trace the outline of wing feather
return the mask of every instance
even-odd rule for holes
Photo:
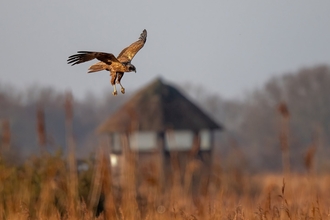
[[[95,59],[97,59],[109,65],[111,65],[112,62],[119,62],[115,56],[113,54],[109,53],[100,52],[82,51],[78,51],[77,54],[69,56],[68,61],[67,59],[68,64],[74,65],[89,61]]]
[[[133,59],[136,54],[144,45],[146,41],[147,37],[147,31],[144,29],[139,38],[136,42],[132,43],[131,45],[122,50],[120,54],[118,55],[117,59],[121,62],[129,62]]]

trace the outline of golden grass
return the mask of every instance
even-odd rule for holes
[[[0,165],[0,219],[136,219],[150,219],[154,220],[173,219],[320,219],[330,219],[330,175],[318,176],[291,174],[289,184],[284,180],[282,175],[276,174],[248,175],[240,174],[239,180],[234,172],[213,173],[205,195],[197,195],[187,188],[189,184],[175,182],[164,190],[159,190],[157,182],[145,180],[138,184],[134,184],[136,176],[141,174],[136,171],[132,160],[126,168],[125,184],[119,189],[113,187],[109,160],[102,146],[96,159],[98,163],[88,169],[79,173],[75,190],[78,195],[73,198],[70,192],[72,185],[69,181],[70,171],[66,161],[60,153],[54,156],[45,155],[41,158],[32,158],[28,160],[21,166],[10,166],[2,161]],[[97,191],[97,187],[99,192],[91,196],[93,191]],[[191,181],[186,179],[190,176],[185,174],[185,181]],[[92,180],[97,177],[97,181]]]

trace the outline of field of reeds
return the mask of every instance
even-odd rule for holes
[[[159,181],[153,181],[150,177],[151,170],[142,170],[150,174],[141,173],[135,170],[134,161],[127,161],[124,177],[112,176],[109,164],[109,158],[101,147],[96,157],[85,161],[89,167],[73,173],[67,159],[60,153],[52,156],[45,153],[42,157],[29,158],[24,164],[18,166],[8,165],[2,160],[0,164],[0,219],[157,219],[312,219],[330,219],[330,176],[318,176],[311,174],[300,175],[296,174],[290,174],[284,178],[281,174],[270,174],[250,175],[234,170],[226,172],[215,166],[211,175],[205,192],[194,192],[189,184],[185,184],[189,179],[185,178],[183,182],[174,181],[167,187],[161,187]],[[148,177],[136,185],[137,175]],[[188,176],[192,177],[197,169],[187,169]],[[122,178],[122,184],[118,186],[112,183],[117,182],[114,178]],[[196,165],[196,161],[192,161],[187,166]]]
[[[31,157],[18,165],[11,163],[2,155],[0,162],[0,219],[14,220],[19,219],[113,219],[146,219],[150,220],[185,219],[234,219],[330,219],[330,175],[318,175],[313,168],[313,150],[306,157],[307,172],[300,174],[290,172],[287,123],[290,118],[284,103],[279,106],[279,110],[282,115],[282,132],[279,140],[282,146],[283,160],[283,173],[273,174],[269,173],[257,174],[252,175],[245,171],[244,167],[224,168],[217,160],[213,160],[208,176],[200,179],[203,162],[194,158],[189,160],[183,169],[175,169],[165,177],[171,181],[162,180],[157,169],[157,158],[142,169],[138,169],[137,163],[138,155],[130,151],[126,152],[120,173],[110,166],[109,146],[102,142],[96,148],[95,153],[85,160],[77,160],[75,154],[76,149],[72,133],[72,118],[73,113],[70,95],[65,106],[66,113],[67,153],[58,152],[53,154],[41,151],[40,156]],[[37,112],[37,130],[40,148],[45,144],[44,123],[42,109]],[[10,132],[4,128],[2,146],[9,144]],[[192,184],[197,179],[200,185]]]

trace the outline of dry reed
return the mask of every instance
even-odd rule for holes
[[[75,148],[76,148],[73,135],[73,97],[70,91],[66,93],[64,108],[65,108],[65,125],[67,145],[67,155],[68,172],[69,174],[67,179],[68,189],[68,214],[71,220],[72,219],[78,219],[77,208],[78,203],[79,205],[79,200],[77,189],[77,167],[75,153]]]
[[[290,174],[290,160],[289,145],[289,141],[290,121],[290,115],[287,104],[284,102],[280,102],[278,105],[278,113],[279,111],[281,117],[280,136],[280,144],[282,153],[282,157],[283,169],[284,173],[288,175]]]
[[[11,136],[10,123],[9,119],[3,119],[2,122],[2,127],[1,144],[1,151],[4,152],[8,151],[10,147],[11,141]]]
[[[44,109],[40,104],[37,109],[36,118],[37,124],[36,128],[37,134],[38,143],[40,147],[40,151],[43,152],[45,151],[45,149],[47,142],[47,137],[45,123],[45,116]]]

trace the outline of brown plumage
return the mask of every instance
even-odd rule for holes
[[[131,61],[139,50],[143,47],[146,41],[147,35],[147,31],[144,29],[137,41],[133,43],[129,46],[122,50],[120,54],[116,57],[110,53],[99,52],[83,51],[78,51],[76,55],[72,55],[67,59],[68,64],[74,65],[89,61],[97,58],[100,62],[97,63],[90,66],[88,73],[96,72],[98,71],[105,70],[110,71],[111,79],[110,81],[114,88],[113,95],[117,95],[116,84],[117,83],[121,86],[121,91],[124,95],[125,90],[120,81],[124,74],[124,72],[132,72],[132,71],[136,72],[136,68],[131,62]]]

